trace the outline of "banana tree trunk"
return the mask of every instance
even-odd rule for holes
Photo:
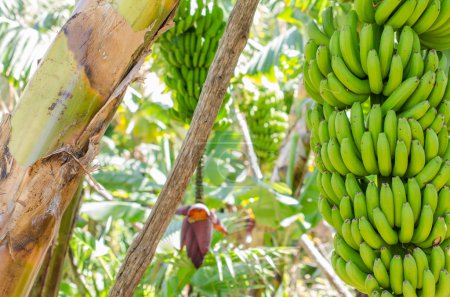
[[[142,64],[155,38],[168,27],[179,0],[80,0],[72,16],[59,33],[41,62],[38,69],[26,88],[18,105],[12,116],[4,117],[0,127],[0,296],[26,296],[60,224],[61,217],[75,193],[82,177],[89,172],[89,165],[99,150],[99,141],[121,101],[124,91]]]

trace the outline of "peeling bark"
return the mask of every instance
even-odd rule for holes
[[[178,0],[81,0],[73,15],[60,32],[25,91],[17,108],[12,115],[4,118],[0,127],[0,296],[26,296],[60,224],[61,217],[73,197],[83,176],[90,172],[90,164],[99,151],[100,140],[119,105],[126,88],[144,61],[154,40],[170,26]],[[137,16],[154,18],[144,21],[149,24],[148,29],[136,31]],[[146,11],[123,10],[127,5],[147,3]],[[150,8],[159,9],[151,12]]]

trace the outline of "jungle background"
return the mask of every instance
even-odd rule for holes
[[[327,0],[264,0],[259,6],[249,41],[235,72],[222,113],[224,120],[216,126],[205,151],[203,171],[203,201],[209,209],[214,209],[228,231],[228,236],[214,231],[211,247],[201,268],[196,269],[179,246],[182,217],[174,217],[158,249],[157,254],[134,296],[181,296],[189,291],[200,296],[339,296],[335,288],[318,268],[315,258],[306,251],[300,237],[305,233],[325,259],[330,256],[332,231],[321,219],[317,206],[318,192],[309,144],[309,132],[306,127],[305,114],[312,102],[301,87],[302,50],[307,38],[303,25],[312,18],[319,21],[319,12],[331,4],[346,9],[346,4],[332,3]],[[172,93],[165,83],[166,66],[161,45],[157,41],[139,76],[128,90],[121,106],[103,141],[101,154],[96,159],[96,170],[87,177],[80,191],[82,202],[64,262],[64,272],[59,296],[106,296],[130,244],[150,212],[167,178],[189,126],[175,114]],[[75,5],[76,0],[0,0],[0,115],[12,111],[31,76],[54,36],[68,18]],[[195,203],[196,183],[194,176],[184,196],[183,206]],[[234,5],[233,0],[210,2],[222,7],[225,20]],[[251,162],[253,150],[257,157],[257,164]],[[250,131],[250,141],[243,136]]]

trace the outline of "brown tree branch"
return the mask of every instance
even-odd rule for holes
[[[110,297],[123,296],[131,296],[142,278],[155,253],[157,246],[177,208],[182,198],[188,183],[201,157],[213,126],[240,55],[247,42],[250,29],[259,0],[238,0],[231,13],[227,27],[219,45],[219,49],[211,66],[205,83],[188,133],[169,177],[144,227],[132,244],[119,272],[115,283],[109,294]]]

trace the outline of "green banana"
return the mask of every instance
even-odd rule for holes
[[[369,81],[370,91],[375,94],[380,94],[383,90],[383,80],[380,61],[376,50],[375,49],[371,49],[368,53],[367,60],[367,69]]]
[[[382,133],[383,129],[383,125],[381,108],[379,104],[374,104],[369,112],[368,117],[367,125],[370,132],[372,136],[372,139],[375,147],[377,145],[378,141],[379,134]]]
[[[417,288],[419,289],[424,288],[425,290],[425,283],[424,285],[426,270],[430,271],[429,270],[429,267],[427,255],[426,256],[425,252],[420,248],[417,247],[413,249],[413,256],[415,260],[417,267],[418,276],[417,281]],[[434,283],[433,281],[433,285],[434,287]]]
[[[450,162],[448,161],[444,161],[446,162],[442,165],[437,174],[433,179],[432,182],[431,182],[436,189],[437,190],[439,190],[447,184],[448,184],[450,177]]]
[[[424,146],[425,142],[425,138],[423,130],[418,121],[412,118],[409,118],[408,121],[411,129],[411,133],[413,141],[415,140],[419,141],[420,145],[423,146]]]
[[[445,266],[445,254],[443,249],[439,246],[433,246],[431,250],[430,265],[430,269],[436,281],[438,281],[440,272]]]
[[[365,280],[367,277],[367,273],[362,272],[359,267],[353,263],[353,259],[349,261],[348,261],[346,265],[346,271],[349,277],[356,283],[358,288],[364,288],[365,286]]]
[[[325,220],[327,222],[331,225],[332,225],[331,207],[326,198],[325,198],[321,196],[319,199],[319,210],[322,216]]]
[[[425,115],[426,111],[427,112],[431,105],[428,100],[417,103],[416,105],[409,109],[404,108],[405,110],[404,112],[400,113],[399,117],[412,118],[418,120]]]
[[[436,290],[435,297],[448,297],[448,293],[450,292],[450,275],[448,271],[446,270],[441,270],[439,278],[439,281]]]
[[[414,92],[419,85],[420,81],[417,77],[411,77],[402,82],[389,96],[383,103],[381,107],[383,114],[386,114],[388,110],[392,110],[396,111],[400,110],[403,105]]]
[[[408,19],[406,23],[409,26],[413,26],[417,21],[422,14],[428,6],[429,0],[418,0],[415,8],[414,9],[412,14]]]
[[[430,205],[431,208],[433,213],[436,211],[438,200],[438,195],[439,195],[438,191],[434,185],[432,184],[427,184],[423,192],[423,204],[426,205],[426,204]]]
[[[420,52],[413,52],[411,56],[410,60],[405,70],[405,75],[404,80],[405,78],[416,77],[421,77],[424,71],[424,62],[422,56]]]
[[[412,284],[408,280],[404,280],[402,285],[403,295],[405,297],[417,297],[416,291]],[[405,272],[406,274],[406,271]]]
[[[322,14],[322,22],[323,30],[328,37],[331,37],[335,30],[333,19],[334,19],[333,15],[333,11],[332,6],[330,6],[325,9]]]
[[[366,23],[373,23],[375,20],[375,11],[373,7],[372,0],[355,0],[354,4],[354,8],[360,20]]]
[[[418,173],[422,171],[425,166],[425,152],[422,146],[418,140],[413,140],[412,143],[411,148],[410,159],[415,161],[413,162],[409,162],[408,168],[406,174],[408,177],[412,177],[417,175]]]
[[[375,219],[375,225],[382,239],[387,243],[391,245],[394,245],[398,243],[398,235],[396,231],[392,228],[387,218],[383,212],[379,208],[375,208],[373,211],[374,221]]]
[[[375,48],[374,31],[373,27],[374,25],[369,23],[368,25],[367,23],[362,26],[359,36],[360,38],[360,57],[361,65],[363,69],[366,74],[368,73],[367,62],[367,58],[369,51]]]
[[[379,283],[382,288],[389,288],[390,286],[389,274],[385,266],[380,258],[376,258],[374,262],[373,268],[373,272],[377,282]]]
[[[377,7],[375,13],[375,20],[378,25],[383,25],[387,21],[389,17],[396,9],[401,3],[403,1],[399,0],[395,0],[393,1],[387,0],[382,0]]]
[[[369,95],[361,94],[356,94],[352,92],[347,90],[346,88],[339,80],[333,72],[332,72],[327,75],[328,83],[330,90],[337,100],[341,102],[341,103],[345,105],[350,106],[355,102],[363,102],[367,100],[368,96]]]
[[[377,148],[377,154],[379,173],[383,176],[390,176],[392,171],[392,166],[390,149],[389,142],[387,138],[385,133],[381,133],[378,135]]]
[[[404,280],[410,283],[414,292],[417,287],[418,277],[418,271],[416,262],[414,258],[411,254],[406,254],[404,257],[403,262]]]
[[[391,26],[395,29],[397,29],[401,28],[412,14],[416,5],[417,1],[418,0],[405,0],[395,12],[389,19],[386,24]]]
[[[334,172],[335,170],[329,158],[327,149],[328,145],[328,143],[326,142],[322,144],[321,149],[321,154],[322,160],[324,164],[324,165],[329,172]]]
[[[368,131],[363,134],[361,141],[361,154],[364,167],[369,174],[377,174],[378,172],[378,164],[374,145],[371,133]]]
[[[352,261],[355,265],[359,269],[364,272],[369,272],[370,270],[366,266],[358,252],[354,250],[351,246],[349,246],[345,240],[339,236],[335,236],[335,247],[337,254],[341,256],[345,261]]]
[[[375,184],[375,183],[371,181],[368,185],[367,187],[366,194],[366,204],[368,212],[368,218],[371,224],[374,225],[374,220],[372,210],[380,205],[380,194],[378,188]]]
[[[344,220],[351,219],[353,219],[354,218],[352,206],[352,202],[348,196],[343,196],[340,202],[339,208],[341,216]]]
[[[363,242],[362,236],[361,235],[359,229],[358,219],[353,219],[351,225],[351,229],[352,237],[355,243],[357,243],[359,246],[361,242]],[[366,266],[369,267],[371,266],[367,266],[367,264],[366,263]]]
[[[324,46],[325,45],[320,45],[317,49],[315,57],[318,67],[320,71],[323,76],[327,76],[332,70],[331,63],[331,58],[330,53],[328,47]]]
[[[444,216],[445,213],[450,212],[450,189],[447,185],[439,192],[438,203],[435,214],[434,215],[434,220],[438,219],[437,218],[437,217]]]
[[[346,25],[342,29],[340,33],[340,37],[339,41],[340,45],[340,50],[343,59],[350,70],[358,77],[363,78],[366,76],[361,65],[360,57],[358,47],[357,42],[353,36],[353,32],[357,31],[352,30],[351,26]]]
[[[374,276],[370,274],[368,274],[366,279],[365,282],[365,288],[366,292],[370,294],[374,291],[378,289],[380,285]]]
[[[433,179],[437,174],[443,162],[441,157],[440,156],[436,156],[428,162],[419,174],[417,174],[415,178],[420,188],[422,188],[428,183],[433,180]]]
[[[402,226],[402,214],[403,204],[406,203],[407,199],[405,188],[403,183],[400,177],[393,177],[392,180],[392,188],[394,203],[394,224],[397,228]]]
[[[405,68],[408,63],[412,54],[413,48],[414,36],[415,32],[409,26],[405,26],[401,31],[399,41],[397,47],[397,52],[400,56],[402,61],[402,64]]]
[[[401,63],[401,59],[399,55],[395,55],[398,57],[398,61],[394,61],[393,53],[394,51],[394,43],[395,37],[393,28],[389,25],[385,25],[380,39],[380,46],[379,57],[381,68],[382,76],[384,80],[388,75],[389,71],[396,72],[397,76],[399,71],[403,72],[403,67]],[[389,76],[389,80],[391,80],[391,73]],[[388,94],[383,92],[386,96],[390,94]],[[392,84],[395,82],[391,82],[391,86]],[[402,74],[399,76],[402,77]]]
[[[365,193],[359,192],[355,195],[354,202],[354,214],[357,219],[362,217],[366,217],[368,215],[367,212],[366,198],[364,194]]]
[[[435,84],[436,76],[435,72],[431,71],[427,71],[421,78],[418,86],[414,92],[404,105],[403,108],[405,110],[411,109],[419,103],[426,100],[426,98],[428,98],[432,91]]]
[[[402,294],[403,292],[403,279],[404,281],[403,274],[403,262],[401,256],[397,255],[394,255],[391,261],[389,270],[390,282],[391,287],[395,294]]]
[[[328,36],[321,31],[313,19],[307,24],[306,30],[307,28],[307,33],[310,39],[312,39],[319,45],[324,45],[328,46],[330,40]]]
[[[439,139],[437,134],[436,133],[433,129],[428,128],[426,131],[425,136],[425,144],[424,151],[425,149],[426,162],[430,161],[432,159],[438,155],[439,149]]]
[[[423,130],[425,130],[432,125],[434,121],[437,114],[437,112],[436,108],[432,107],[428,109],[428,110],[423,117],[418,120]]]
[[[357,156],[358,152],[356,150],[352,140],[348,138],[344,138],[342,141],[341,146],[341,150],[340,150],[342,158],[346,167],[352,173],[358,176],[363,176],[367,175],[367,171],[365,169],[363,164],[359,158]]]
[[[358,250],[359,246],[359,244],[356,244],[354,240],[353,239],[351,231],[351,221],[350,219],[346,219],[343,224],[342,227],[342,236],[345,242],[354,250]]]
[[[391,227],[394,227],[395,216],[394,213],[394,200],[393,193],[388,183],[382,183],[380,193],[380,208],[383,213],[385,216]]]
[[[438,68],[439,64],[439,58],[436,50],[434,49],[432,49],[427,52],[427,55],[425,59],[425,71],[429,71],[436,72]]]
[[[387,137],[389,142],[390,147],[391,157],[392,158],[394,157],[397,140],[398,121],[396,113],[392,110],[389,110],[386,115],[385,117],[384,124],[384,128],[383,130]]]
[[[414,230],[414,216],[413,211],[408,202],[404,203],[402,208],[401,225],[399,233],[399,241],[402,243],[406,243],[410,242],[413,236]]]
[[[389,248],[387,247],[381,247],[380,252],[380,257],[383,262],[383,263],[387,270],[388,268],[389,270],[390,263],[392,259],[392,254]]]
[[[350,172],[345,165],[344,161],[342,159],[341,154],[341,150],[338,142],[336,138],[331,138],[329,144],[328,142],[327,149],[328,155],[333,166],[341,175],[345,175]]]
[[[332,209],[332,220],[333,226],[336,230],[339,235],[342,236],[342,229],[343,221],[341,216],[340,215],[339,210],[337,206],[333,206]]]
[[[386,76],[388,76],[388,80],[385,85],[383,89],[383,95],[388,96],[390,96],[393,92],[396,89],[400,86],[402,82],[403,72],[403,66],[400,55],[399,56],[397,53],[392,56],[391,60],[392,60],[391,64],[387,65]],[[382,56],[383,51],[381,52],[380,53],[380,61]]]
[[[424,248],[429,248],[442,242],[445,238],[447,230],[447,225],[446,227],[445,219],[442,217],[438,217],[438,218],[434,224],[432,229],[429,235],[425,241],[415,244],[419,247]]]
[[[346,190],[351,199],[354,200],[354,198],[358,192],[362,192],[362,190],[359,183],[356,178],[353,174],[350,173],[346,175],[345,185],[346,189]]]
[[[419,214],[420,216],[422,202],[421,198],[421,194],[420,187],[418,183],[415,178],[409,178],[407,182],[406,190],[408,203],[409,203],[413,211],[414,217],[414,222],[416,222],[419,218]]]
[[[449,98],[444,98],[444,94],[445,94],[448,81],[448,77],[444,70],[440,69],[439,68],[436,72],[436,80],[435,85],[431,93],[428,98],[429,103],[430,102],[431,106],[435,107],[438,106],[443,99],[447,99]]]
[[[355,144],[359,151],[361,152],[362,142],[363,135],[365,130],[364,121],[364,116],[362,108],[360,102],[356,102],[352,105],[351,110],[350,121],[353,138],[355,142]]]
[[[435,286],[436,281],[433,274],[430,269],[425,269],[423,273],[422,284],[423,282],[422,291],[422,296],[435,296],[435,294],[436,284]]]
[[[373,267],[375,259],[376,259],[376,252],[365,242],[361,242],[360,247],[359,245],[359,250],[361,257],[364,262],[366,267]]]
[[[359,229],[364,241],[372,248],[375,249],[380,249],[381,247],[386,245],[386,243],[383,239],[375,230],[371,224],[365,217],[361,217],[359,220]]]
[[[397,145],[395,151],[394,165],[393,170],[392,172],[394,176],[398,176],[400,177],[404,176],[407,170],[408,166],[408,151],[406,146],[404,140],[400,139],[397,141]]]
[[[419,35],[425,32],[432,26],[434,22],[437,18],[439,14],[440,8],[440,1],[438,0],[431,0],[431,2],[426,9],[413,26],[412,29]]]
[[[344,61],[341,57],[337,56],[332,56],[331,63],[333,71],[336,76],[344,86],[352,92],[359,94],[369,94],[371,90],[369,86],[369,80],[363,80],[356,76],[352,72],[346,65]]]

